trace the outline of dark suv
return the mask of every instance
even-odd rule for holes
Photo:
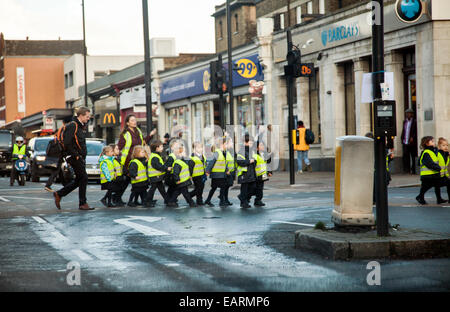
[[[49,141],[53,139],[53,136],[46,137],[37,137],[30,139],[28,144],[30,151],[30,156],[31,178],[32,182],[39,182],[41,176],[49,176],[52,171],[52,165],[56,168],[57,159],[50,158],[46,155],[46,151],[47,147]]]
[[[12,157],[11,152],[12,154],[12,148],[14,140],[14,136],[12,131],[8,130],[0,130],[0,176],[9,175],[12,168]]]

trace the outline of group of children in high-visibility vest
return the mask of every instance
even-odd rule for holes
[[[189,206],[194,207],[202,205],[215,206],[211,201],[216,189],[220,189],[219,200],[219,206],[227,206],[232,205],[228,197],[230,187],[233,185],[237,171],[238,181],[241,186],[241,192],[238,197],[242,208],[249,208],[251,196],[255,196],[254,206],[265,206],[262,201],[264,183],[271,174],[267,172],[267,163],[263,154],[265,147],[262,142],[258,142],[255,151],[250,135],[245,135],[245,147],[236,155],[232,154],[233,143],[231,138],[221,138],[216,141],[213,150],[213,157],[208,162],[204,154],[203,145],[199,142],[193,143],[193,152],[189,158],[181,140],[173,140],[170,145],[171,152],[165,162],[161,155],[163,151],[163,143],[159,141],[151,143],[150,148],[151,153],[149,156],[143,146],[135,146],[132,152],[132,159],[128,166],[128,175],[131,179],[131,193],[127,205],[133,207],[137,205],[142,205],[146,207],[154,207],[157,201],[153,199],[157,188],[168,207],[178,207],[177,198],[182,194]],[[99,160],[101,173],[100,177],[102,189],[107,191],[105,196],[101,201],[107,208],[125,204],[119,200],[126,187],[121,178],[123,170],[120,164],[118,145],[109,145],[104,148]],[[211,179],[211,188],[204,203],[203,199],[203,192],[208,175]],[[193,184],[194,188],[190,193],[188,187]],[[164,183],[168,186],[167,192]]]
[[[448,141],[444,138],[439,138],[438,142],[438,146],[436,149],[434,138],[431,136],[424,136],[421,141],[421,148],[423,150],[419,158],[420,174],[422,184],[420,189],[420,193],[416,198],[419,203],[423,205],[427,204],[424,197],[425,193],[430,189],[434,187],[437,200],[437,204],[446,203],[450,198],[450,182],[448,169],[450,157],[449,158]],[[441,196],[441,187],[447,187],[448,200],[444,200]]]

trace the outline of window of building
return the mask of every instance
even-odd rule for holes
[[[310,0],[307,4],[307,14],[313,14],[313,2],[311,1]]]
[[[219,21],[219,39],[222,39],[223,37],[223,25],[222,21]]]
[[[68,74],[65,74],[64,77],[64,81],[65,89],[69,88],[68,87]]]
[[[74,82],[73,84],[73,71],[70,71],[68,75],[68,87],[69,87],[73,86]]]
[[[238,124],[243,126],[246,127],[250,125],[252,125],[252,118],[251,99],[250,95],[245,95],[241,96],[237,96],[236,99],[237,106]]]
[[[239,29],[238,16],[238,14],[236,14],[234,15],[235,25],[235,33],[238,33]]]
[[[106,76],[107,73],[104,71],[94,71],[94,80],[99,79],[105,76]]]
[[[349,62],[344,64],[344,75],[345,97],[345,117],[346,135],[356,135],[356,124],[355,101],[355,91],[354,70],[354,66],[353,62]]]
[[[284,13],[281,13],[280,16],[280,29],[284,29],[285,27],[285,17]]]
[[[325,0],[319,0],[319,14],[325,14]]]
[[[314,132],[315,136],[315,143],[321,143],[321,133],[320,110],[320,92],[319,88],[320,86],[319,74],[319,70],[317,67],[313,76],[309,78],[309,102],[310,124],[310,129]]]
[[[296,24],[301,24],[302,20],[301,14],[302,14],[301,6],[298,6],[296,9]]]

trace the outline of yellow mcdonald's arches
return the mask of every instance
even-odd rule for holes
[[[111,123],[115,124],[116,122],[116,121],[115,117],[113,113],[105,113],[104,117],[103,118],[103,124]],[[108,122],[105,121],[108,120]],[[112,121],[114,122],[111,122]]]

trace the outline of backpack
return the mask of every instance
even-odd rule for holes
[[[48,146],[47,144],[46,154],[51,157],[55,157],[60,158],[63,156],[63,152],[66,150],[64,146],[64,133],[66,129],[66,124],[59,128],[55,135],[53,139],[49,141]],[[81,148],[76,135],[78,129],[78,125],[75,121],[74,123],[76,128],[74,134],[75,139],[77,144],[81,151]]]
[[[305,132],[305,140],[306,144],[309,144],[307,145],[314,143],[315,139],[314,133],[313,133],[311,129],[307,129]]]

